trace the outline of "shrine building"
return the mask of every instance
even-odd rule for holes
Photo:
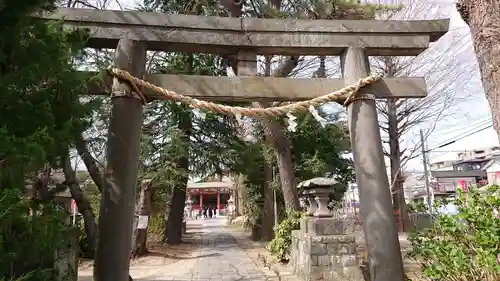
[[[232,196],[234,201],[235,195],[234,183],[230,180],[217,180],[210,179],[199,182],[188,182],[187,189],[187,200],[191,200],[192,211],[198,211],[204,207],[209,207],[217,209],[217,215],[227,215],[228,202]]]

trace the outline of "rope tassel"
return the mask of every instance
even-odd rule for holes
[[[320,124],[322,128],[325,128],[327,125],[327,120],[320,116],[318,111],[316,110],[314,106],[310,105],[312,106],[309,106],[309,111],[313,116]]]
[[[243,123],[242,115],[237,111],[235,111],[234,114],[234,116],[239,126],[244,126],[244,121]]]
[[[298,125],[296,121],[294,121],[298,118],[296,117],[290,112],[289,112],[285,115],[289,118],[287,118],[288,125],[287,129],[291,132],[296,132],[296,129]]]

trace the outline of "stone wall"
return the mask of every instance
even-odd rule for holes
[[[68,244],[66,248],[55,253],[55,265],[54,265],[58,272],[58,277],[56,281],[77,281],[78,271],[79,249],[79,228],[73,228],[70,232]]]
[[[351,225],[347,222],[331,218],[326,218],[304,217],[301,222],[301,228],[292,232],[292,244],[290,264],[297,276],[304,281],[322,280],[341,281],[360,281],[364,280],[356,255],[356,245],[354,236],[346,234],[346,230]]]
[[[187,225],[186,221],[183,221],[181,225],[181,231],[183,235],[186,234],[187,234]]]
[[[427,229],[431,227],[432,225],[432,220],[430,215],[425,213],[410,213],[409,216],[414,225],[414,229],[419,230]]]

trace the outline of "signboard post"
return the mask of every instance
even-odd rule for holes
[[[72,218],[72,225],[76,225],[77,208],[76,201],[72,199],[71,202]]]

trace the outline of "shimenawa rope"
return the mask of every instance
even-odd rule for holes
[[[188,105],[193,108],[200,109],[205,109],[214,112],[227,115],[238,115],[252,117],[274,117],[303,111],[307,111],[310,106],[314,107],[332,101],[339,101],[345,98],[344,105],[347,106],[351,101],[361,98],[356,96],[360,89],[376,82],[382,78],[382,75],[373,75],[360,79],[354,84],[316,98],[297,102],[285,105],[265,108],[250,108],[233,106],[229,106],[201,100],[187,96],[162,88],[143,80],[133,76],[127,71],[116,68],[111,68],[107,71],[110,75],[120,80],[128,82],[143,101],[146,102],[146,97],[140,89],[148,89],[159,94],[167,99],[183,103]]]

